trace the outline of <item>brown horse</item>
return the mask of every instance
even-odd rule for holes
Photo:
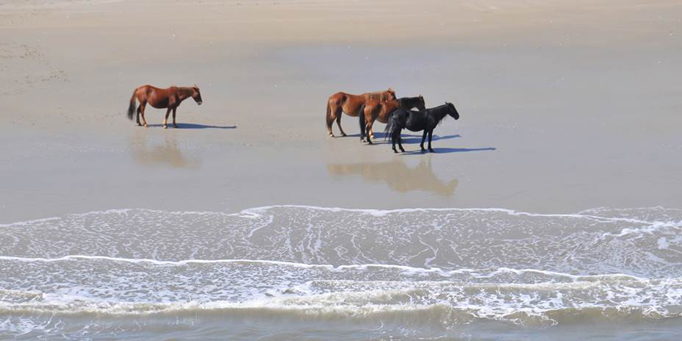
[[[425,102],[422,95],[415,97],[404,97],[396,100],[380,101],[375,99],[371,99],[362,107],[359,122],[360,120],[361,140],[365,141],[365,133],[367,137],[366,141],[371,145],[374,137],[373,128],[373,123],[377,120],[382,123],[387,123],[391,113],[399,108],[407,109],[407,110],[415,108],[419,110],[425,110]]]
[[[373,99],[383,101],[396,99],[395,91],[390,88],[385,91],[371,92],[360,95],[354,95],[342,92],[338,92],[330,96],[327,103],[326,122],[329,136],[333,137],[332,126],[334,119],[336,121],[342,135],[342,136],[346,136],[346,134],[343,130],[340,123],[342,113],[345,113],[350,116],[357,117],[360,113],[360,109],[368,100]]]
[[[137,125],[147,127],[147,123],[144,114],[147,103],[156,108],[168,108],[165,117],[163,127],[167,129],[167,123],[170,112],[173,111],[173,126],[177,129],[176,120],[176,110],[183,100],[192,97],[198,105],[202,105],[202,100],[199,88],[195,85],[191,87],[179,87],[173,86],[169,88],[163,89],[148,85],[144,85],[135,89],[131,97],[127,115],[131,121],[135,110],[136,98],[140,104],[137,109]],[[141,114],[143,124],[140,123],[140,116]]]

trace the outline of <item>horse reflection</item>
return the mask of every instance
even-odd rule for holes
[[[163,144],[153,144],[149,142],[146,132],[141,132],[137,134],[134,134],[132,139],[131,148],[134,160],[138,163],[147,166],[169,166],[173,168],[195,168],[199,166],[199,161],[195,159],[186,157],[177,145],[177,141],[173,135],[167,135],[163,136]]]
[[[355,175],[361,175],[365,181],[372,182],[384,182],[393,190],[402,193],[412,191],[426,191],[445,196],[452,196],[458,184],[458,180],[454,179],[447,182],[443,181],[436,177],[432,170],[430,157],[425,160],[421,160],[415,167],[408,167],[402,160],[396,159],[391,161],[374,163],[336,164],[328,164],[327,168],[330,174],[338,176]]]

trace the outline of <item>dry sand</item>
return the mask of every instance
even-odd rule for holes
[[[499,207],[538,212],[571,212],[596,207],[682,206],[682,140],[680,136],[682,101],[682,4],[675,1],[379,1],[0,1],[0,194],[0,223],[115,207],[235,211],[250,207],[277,204],[377,208],[430,207]],[[357,136],[328,139],[324,125],[325,99],[334,91],[358,92],[394,87],[399,97],[423,94],[429,107],[453,101],[462,116],[458,122],[448,118],[436,131],[435,154],[393,155],[388,145],[362,146]],[[161,129],[162,110],[148,111],[151,128],[138,128],[124,116],[133,88],[147,83],[159,86],[199,84],[205,102],[200,108],[188,100],[177,110],[181,129]],[[357,133],[357,120],[344,115],[342,122],[348,132]],[[408,137],[407,150],[418,150],[417,137]]]

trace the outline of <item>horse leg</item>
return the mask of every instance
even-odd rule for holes
[[[405,152],[405,151],[402,145],[402,140],[401,133],[402,129],[400,129],[397,131],[397,135],[399,148],[401,151],[401,152]]]
[[[168,108],[166,113],[165,116],[163,123],[163,128],[166,129],[167,129],[167,121],[169,116],[172,109],[170,108]]]
[[[391,139],[392,151],[393,149],[394,153],[397,153],[397,151],[395,147],[395,138],[394,134],[391,134]]]
[[[361,142],[364,142],[365,138],[365,125],[366,125],[363,112],[358,115],[359,120],[360,134],[360,138]]]
[[[142,104],[140,104],[140,113],[144,127],[146,127],[148,126],[147,123],[145,116],[145,114],[146,102]]]
[[[426,129],[425,128],[423,134],[422,139],[420,145],[422,153],[423,152],[427,150],[424,147],[424,143],[426,139],[428,130]]]
[[[429,131],[429,138],[428,145],[428,149],[430,152],[434,152],[434,150],[433,150],[431,145],[433,133],[433,129]]]
[[[398,131],[394,129],[391,133],[391,137],[392,149],[394,152],[394,153],[398,153],[395,146],[396,145],[396,141],[397,139],[399,144],[399,136],[397,136],[396,132]]]
[[[138,125],[138,126],[142,126],[141,122],[140,124],[140,119],[141,105],[137,107],[136,114],[136,121]]]
[[[366,138],[366,142],[367,140],[368,144],[372,144],[372,139],[373,137],[371,131],[372,133],[373,120],[371,119],[369,120],[367,120],[365,131],[367,135]]]
[[[342,136],[346,136],[348,135],[344,132],[340,123],[341,118],[342,114],[342,112],[339,112],[336,116],[336,122],[338,126]]]
[[[177,124],[176,123],[176,113],[177,107],[173,108],[172,112],[173,124],[174,128],[178,128]]]

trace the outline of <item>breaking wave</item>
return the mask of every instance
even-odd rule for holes
[[[595,209],[572,214],[536,214],[500,209],[448,209],[356,210],[299,206],[274,206],[250,209],[234,214],[215,212],[171,212],[141,209],[108,210],[0,225],[0,267],[7,276],[0,277],[0,316],[51,315],[134,316],[141,315],[246,314],[256,316],[287,316],[302,319],[350,319],[412,323],[448,327],[480,321],[499,321],[518,325],[545,326],[583,321],[643,321],[682,318],[682,210],[658,208],[626,209]],[[21,326],[8,317],[5,330]]]

